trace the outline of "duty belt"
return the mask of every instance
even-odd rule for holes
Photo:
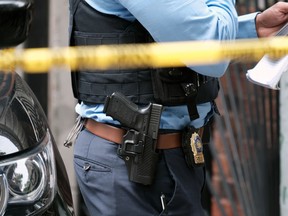
[[[86,129],[95,135],[112,142],[118,144],[122,144],[124,134],[125,135],[126,134],[127,130],[103,123],[100,123],[95,121],[91,119],[86,119],[85,124],[84,124]],[[182,146],[182,133],[178,132],[174,132],[176,133],[166,133],[162,134],[160,133],[158,134],[157,145],[157,149],[167,149],[178,148]],[[203,131],[203,127],[199,129],[198,133],[201,137],[203,132]]]

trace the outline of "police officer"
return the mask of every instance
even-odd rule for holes
[[[79,102],[76,107],[76,111],[85,121],[83,130],[79,134],[74,147],[74,162],[77,180],[85,202],[91,215],[188,215],[199,216],[204,214],[201,204],[201,192],[205,183],[202,157],[192,158],[188,162],[189,154],[184,156],[183,145],[183,133],[189,128],[196,132],[197,138],[195,142],[200,154],[202,149],[196,142],[201,136],[203,126],[207,125],[210,119],[216,111],[214,100],[217,96],[218,88],[217,78],[223,75],[228,65],[228,61],[213,65],[191,66],[180,68],[153,68],[125,70],[121,69],[116,69],[104,71],[98,70],[92,71],[80,70],[72,74],[73,93]],[[70,0],[70,39],[71,45],[92,45],[183,41],[206,40],[233,40],[237,38],[250,38],[270,36],[280,29],[288,20],[288,4],[283,2],[277,3],[262,13],[253,13],[238,17],[235,7],[235,0],[99,0]],[[123,137],[129,128],[123,128],[122,123],[103,113],[103,108],[106,97],[116,92],[121,93],[132,102],[140,106],[145,106],[151,102],[163,105],[157,141],[156,150],[159,156],[155,165],[156,169],[152,183],[147,184],[131,181],[128,168],[123,157],[119,156],[119,146],[123,145]]]

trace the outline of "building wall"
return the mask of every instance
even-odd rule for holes
[[[77,212],[78,206],[78,192],[77,185],[75,180],[73,164],[73,147],[69,148],[62,146],[70,130],[74,123],[76,115],[74,109],[76,102],[72,94],[72,89],[70,79],[70,73],[68,68],[56,68],[49,71],[48,100],[48,120],[55,139],[57,143],[67,169],[70,180],[70,183],[74,200],[74,204]],[[49,15],[49,46],[52,48],[68,46],[68,0],[50,0]]]

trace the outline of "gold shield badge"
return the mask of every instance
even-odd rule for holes
[[[200,165],[200,164],[204,164],[205,161],[203,151],[203,145],[200,137],[198,133],[194,132],[191,137],[190,140],[190,145],[193,153],[194,159],[194,163]]]

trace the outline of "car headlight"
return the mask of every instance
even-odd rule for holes
[[[30,151],[18,152],[16,157],[13,157],[0,162],[0,215],[7,215],[14,214],[16,209],[22,215],[34,215],[41,211],[45,210],[51,203],[55,195],[56,182],[55,163],[51,138],[48,131],[47,135],[42,142]]]

